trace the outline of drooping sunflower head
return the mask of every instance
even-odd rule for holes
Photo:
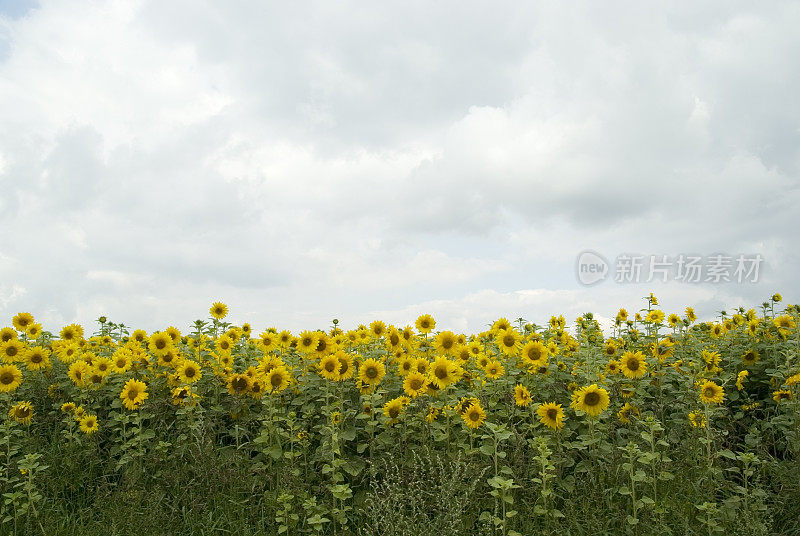
[[[514,393],[515,402],[517,406],[527,407],[531,402],[531,397],[530,393],[527,388],[523,385],[519,384],[515,386]]]
[[[780,403],[783,401],[787,401],[792,399],[793,395],[792,391],[781,389],[773,392],[773,399],[776,403]]]
[[[17,402],[9,411],[9,416],[15,421],[22,424],[30,424],[33,414],[33,405],[29,402]]]

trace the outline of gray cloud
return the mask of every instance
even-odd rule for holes
[[[607,315],[641,291],[606,283],[600,290],[578,287],[572,271],[576,253],[589,247],[605,254],[761,253],[769,262],[761,284],[745,286],[666,286],[662,289],[711,313],[726,302],[759,301],[776,290],[797,296],[798,240],[794,231],[800,173],[800,112],[793,102],[800,78],[797,5],[787,1],[763,5],[723,2],[699,5],[562,4],[396,3],[376,5],[180,2],[74,4],[44,2],[0,11],[0,103],[0,210],[0,317],[23,308],[52,322],[87,321],[104,312],[151,329],[204,315],[210,300],[227,299],[240,319],[295,327],[322,325],[334,316],[358,322],[375,313],[407,321],[415,309],[431,307],[456,324],[475,328],[505,307],[539,312],[565,301],[564,311],[597,306]]]

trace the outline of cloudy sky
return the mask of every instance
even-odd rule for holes
[[[551,314],[613,316],[620,305],[636,311],[652,289],[667,313],[693,305],[702,316],[739,305],[756,305],[777,290],[790,302],[798,301],[800,166],[800,5],[796,2],[685,2],[662,5],[639,2],[346,2],[58,1],[0,0],[0,319],[29,310],[52,331],[74,320],[88,325],[99,315],[152,331],[172,324],[184,329],[218,299],[230,305],[232,321],[293,329],[326,327],[335,316],[346,326],[378,318],[404,325],[427,311],[447,330],[480,330],[499,315],[544,323]],[[615,283],[616,258],[620,255],[762,255],[758,282],[731,283],[660,281],[633,283]],[[589,288],[576,280],[576,257],[589,248],[609,260],[609,277]]]

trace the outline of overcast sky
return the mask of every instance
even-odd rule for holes
[[[622,306],[635,311],[652,289],[668,314],[692,304],[702,316],[740,305],[756,305],[778,290],[792,304],[800,299],[800,191],[800,5],[796,2],[436,2],[52,1],[0,0],[0,319],[28,310],[51,331],[75,320],[88,325],[100,315],[151,331],[171,325],[184,329],[218,299],[230,305],[231,321],[293,329],[326,327],[335,316],[347,327],[378,318],[405,326],[421,313],[432,313],[444,330],[479,331],[499,315],[542,323],[561,312],[570,320],[586,310],[608,319]],[[647,255],[761,255],[764,260],[756,283],[615,282],[615,258],[624,253]],[[609,260],[610,274],[589,288],[576,279],[576,256],[589,248]]]

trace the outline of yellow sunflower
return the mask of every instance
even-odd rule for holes
[[[229,375],[226,383],[228,392],[233,395],[241,395],[248,392],[251,386],[251,378],[246,374],[235,373]]]
[[[412,397],[417,397],[425,393],[429,381],[428,377],[418,372],[411,372],[404,378],[403,384],[404,392]]]
[[[549,354],[549,349],[540,341],[534,340],[526,343],[522,348],[521,356],[527,367],[532,365],[548,358]]]
[[[71,380],[79,387],[83,387],[85,384],[85,377],[89,371],[90,366],[87,362],[82,360],[79,360],[72,363],[68,371],[68,375]]]
[[[227,316],[228,312],[228,306],[221,302],[214,302],[211,307],[209,311],[210,315],[217,320],[221,320]]]
[[[320,335],[318,332],[306,331],[302,331],[298,337],[297,350],[305,354],[309,354],[315,351],[319,343]]]
[[[721,404],[724,399],[724,391],[722,387],[710,380],[704,380],[699,387],[699,396],[701,401],[706,404]]]
[[[621,371],[625,377],[633,379],[643,377],[647,371],[647,365],[644,354],[639,351],[634,352],[628,351],[623,354],[619,361]]]
[[[17,362],[24,358],[27,347],[23,342],[17,339],[11,339],[1,345],[0,346],[0,357],[3,363],[10,363]]]
[[[513,356],[517,355],[520,349],[520,345],[522,338],[520,334],[513,328],[509,328],[498,332],[495,338],[495,341],[502,353],[509,356]]]
[[[84,414],[79,420],[79,426],[80,430],[88,435],[95,433],[99,428],[98,421],[96,415],[88,415]]]
[[[379,384],[385,375],[385,367],[383,363],[373,358],[369,358],[362,362],[359,368],[359,379],[365,384],[371,386],[375,386]]]
[[[184,358],[178,366],[176,371],[181,381],[185,383],[192,383],[199,380],[202,376],[202,371],[200,366],[197,362]]]
[[[149,343],[149,348],[155,355],[160,356],[170,351],[172,347],[172,338],[166,333],[162,332],[158,332],[151,335]]]
[[[559,430],[563,428],[564,414],[561,404],[557,404],[553,402],[550,402],[539,405],[537,412],[540,418],[540,422],[550,428],[555,430]]]
[[[407,398],[402,396],[393,399],[389,401],[384,405],[383,410],[384,415],[391,420],[394,421],[399,418],[402,414]]]
[[[629,424],[631,421],[631,417],[634,416],[639,417],[641,413],[638,407],[632,405],[627,401],[623,406],[618,412],[617,415],[619,419],[622,423]]]
[[[431,365],[429,376],[432,384],[439,389],[443,389],[457,381],[458,366],[446,357],[442,356],[438,356]]]
[[[273,368],[266,374],[266,380],[267,386],[270,390],[270,393],[280,393],[288,387],[291,377],[286,367],[281,365]]]
[[[490,379],[496,379],[501,377],[505,373],[505,369],[501,363],[496,360],[492,360],[485,366],[486,377]]]
[[[338,379],[341,381],[349,379],[353,376],[354,372],[353,363],[353,356],[342,351],[338,351],[335,355],[338,361],[339,361],[340,367],[338,375]]]
[[[596,384],[583,387],[573,393],[573,398],[572,405],[573,409],[580,410],[593,417],[600,415],[608,406],[610,402],[609,396],[607,390],[596,385]]]
[[[452,355],[457,347],[457,337],[452,331],[443,331],[438,333],[434,339],[433,344],[438,353],[442,355]]]
[[[742,359],[743,363],[747,366],[751,366],[755,364],[759,359],[759,353],[754,349],[749,349],[743,354]]]
[[[9,412],[9,417],[19,423],[27,425],[31,422],[34,411],[33,410],[33,406],[30,402],[25,401],[19,402],[12,406]]]
[[[782,401],[787,400],[791,400],[793,397],[793,393],[788,390],[782,389],[773,392],[773,399],[776,403],[780,403]]]
[[[338,381],[341,364],[337,356],[335,355],[330,355],[322,358],[319,363],[320,375],[329,380]]]
[[[19,331],[25,331],[29,325],[34,323],[34,317],[30,313],[24,312],[20,312],[12,318],[12,323],[15,328]]]
[[[123,404],[127,409],[132,410],[138,409],[141,405],[148,397],[149,395],[146,390],[146,385],[144,382],[131,378],[125,384],[120,394]]]
[[[531,403],[531,397],[530,393],[527,388],[523,385],[517,384],[514,389],[514,397],[516,405],[526,407]]]
[[[430,314],[424,314],[419,316],[415,323],[415,325],[418,331],[425,334],[429,333],[435,328],[436,324],[435,320]]]
[[[475,400],[469,406],[461,415],[464,422],[469,428],[476,429],[481,426],[486,419],[486,414],[479,401]]]

